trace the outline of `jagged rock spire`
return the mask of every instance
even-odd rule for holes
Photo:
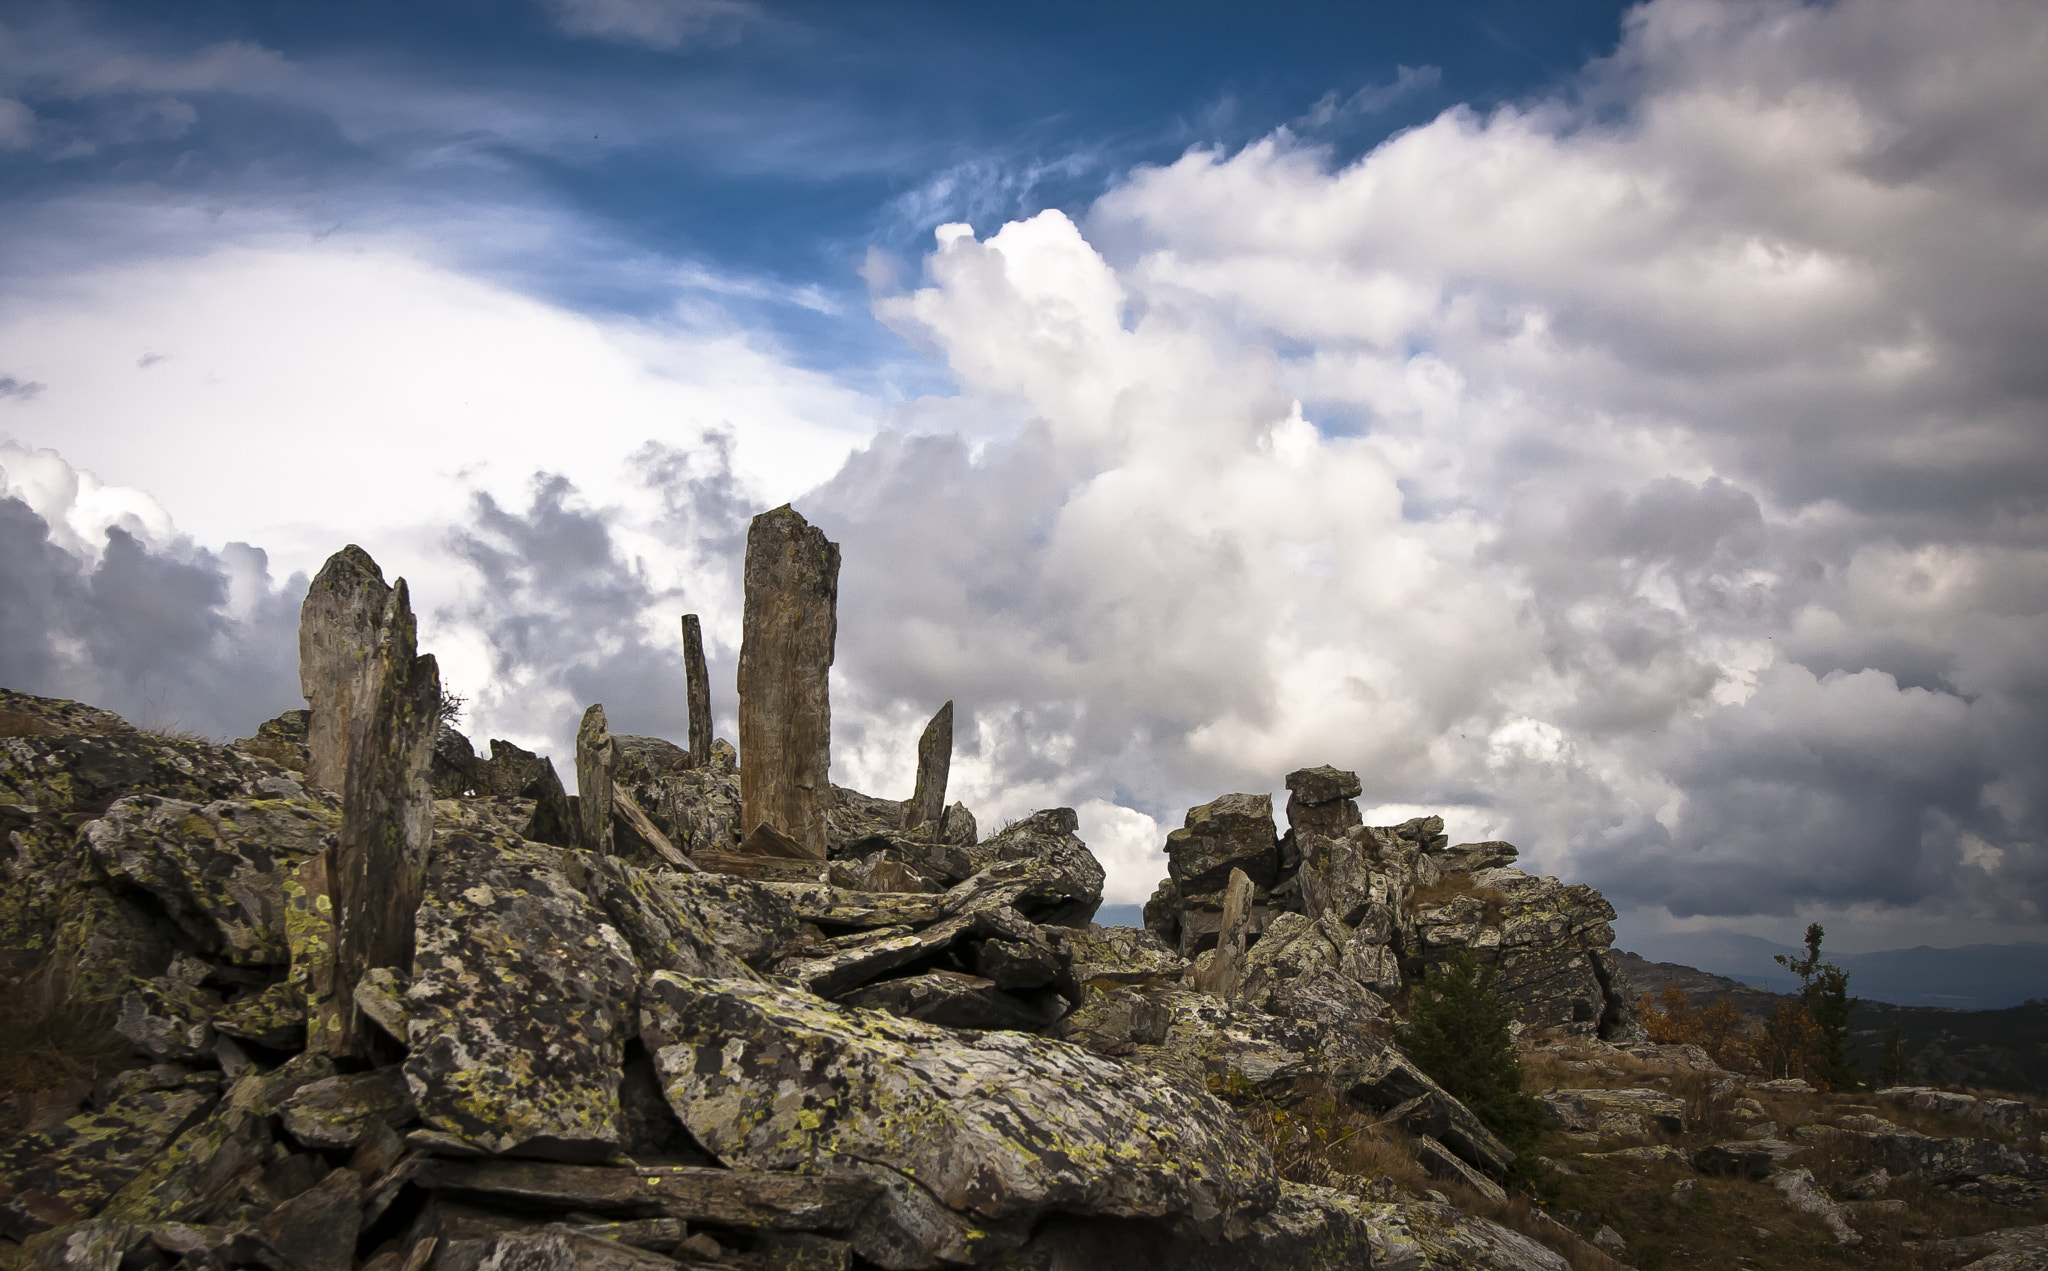
[[[915,789],[907,808],[906,829],[930,825],[935,832],[943,818],[953,736],[953,702],[949,699],[929,722],[921,737],[918,748],[918,765]]]

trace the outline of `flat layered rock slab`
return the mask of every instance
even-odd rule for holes
[[[1268,1156],[1229,1107],[1182,1082],[1023,1032],[964,1034],[886,1014],[842,1008],[810,994],[761,983],[701,980],[657,972],[642,992],[642,1034],[656,1060],[670,1103],[695,1139],[727,1163],[757,1169],[878,1169],[916,1186],[890,1189],[855,1239],[856,1251],[887,1247],[896,1266],[919,1250],[936,1258],[947,1213],[983,1222],[1026,1219],[1049,1209],[1121,1216],[1190,1216],[1203,1219],[1270,1207],[1277,1193]]]
[[[677,1220],[778,1230],[826,1231],[847,1229],[882,1189],[879,1184],[853,1174],[818,1175],[676,1166],[622,1168],[505,1160],[454,1160],[433,1158],[413,1178],[418,1185],[431,1190],[602,1213],[644,1214]]]
[[[492,1154],[512,1152],[555,1159],[601,1159],[620,1147],[621,1122],[618,1090],[630,1007],[640,974],[632,950],[601,909],[575,885],[571,871],[590,877],[589,861],[574,851],[455,834],[437,843],[417,924],[414,979],[404,999],[409,1055],[403,1067],[424,1124]]]
[[[138,1091],[115,1098],[103,1109],[76,1115],[51,1131],[20,1135],[0,1147],[0,1235],[19,1242],[34,1233],[88,1218],[148,1165],[169,1143],[214,1106],[218,1079],[196,1074],[165,1089]]]

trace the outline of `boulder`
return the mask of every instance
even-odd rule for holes
[[[1100,903],[1105,875],[1101,865],[1077,834],[1078,817],[1072,808],[1054,808],[1036,812],[970,847],[961,848],[972,871],[982,873],[1003,862],[1042,862],[1051,869],[1051,878],[1067,899],[1059,906],[1033,913],[1034,921],[1069,927],[1087,927]]]
[[[1325,765],[1317,768],[1304,768],[1289,774],[1284,781],[1290,793],[1285,815],[1297,843],[1305,843],[1307,836],[1340,837],[1353,827],[1362,826],[1362,819],[1354,800],[1363,790],[1357,774]]]
[[[1188,810],[1184,827],[1169,834],[1165,847],[1170,875],[1182,897],[1222,891],[1232,869],[1241,869],[1256,886],[1269,887],[1276,881],[1278,854],[1270,795],[1231,794]]]
[[[890,1187],[851,1235],[857,1253],[888,1266],[923,1266],[956,1259],[991,1238],[1019,1239],[1024,1225],[1044,1212],[1215,1220],[1269,1209],[1276,1197],[1266,1152],[1226,1106],[1177,1082],[1115,1064],[1072,1046],[1017,1032],[962,1034],[894,1016],[837,1007],[815,996],[760,983],[691,979],[662,972],[643,991],[642,1026],[677,1113],[694,1137],[729,1165],[754,1169],[806,1168],[871,1174]]]

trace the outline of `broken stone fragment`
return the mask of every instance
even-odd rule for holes
[[[354,1264],[354,1244],[361,1225],[363,1181],[353,1170],[337,1169],[328,1174],[319,1184],[276,1207],[257,1227],[256,1236],[291,1271],[349,1271]]]
[[[713,736],[709,678],[698,614],[686,614],[680,619],[685,658],[688,729],[688,755],[692,767],[704,768],[710,765]]]
[[[403,1071],[395,1066],[339,1075],[304,1085],[277,1107],[284,1130],[305,1147],[328,1149],[353,1149],[366,1140],[377,1126],[399,1127],[413,1121],[416,1111],[414,1099]]]
[[[308,1016],[303,995],[295,983],[282,981],[242,995],[213,1014],[212,1023],[218,1032],[277,1051],[297,1051],[305,1045]]]
[[[767,984],[692,979],[658,972],[642,990],[642,1028],[678,1115],[694,1137],[731,1166],[761,1170],[804,1169],[866,1173],[891,1185],[850,1236],[857,1254],[893,1266],[924,1266],[977,1244],[976,1230],[1022,1238],[1015,1223],[1049,1210],[1128,1217],[1182,1216],[1203,1221],[1270,1208],[1276,1194],[1266,1153],[1229,1108],[1172,1080],[1115,1064],[1073,1047],[1016,1031],[962,1034],[890,1015],[839,1008],[817,997]]]
[[[984,872],[1001,862],[1036,861],[1048,866],[1068,900],[1057,908],[1031,914],[1034,922],[1071,927],[1087,927],[1099,907],[1105,875],[1101,865],[1077,834],[1078,816],[1072,808],[1054,808],[1039,811],[962,850],[974,872]]]
[[[283,965],[290,960],[285,917],[287,877],[305,860],[338,842],[342,819],[340,806],[328,797],[257,801],[223,800],[200,804],[139,794],[120,800],[84,829],[81,842],[110,877],[152,895],[207,957],[243,966]]]
[[[953,1029],[1009,1029],[1032,1031],[1043,1029],[1064,1010],[1064,1004],[1043,994],[1034,1002],[1005,991],[990,979],[941,970],[864,985],[839,999],[847,1006],[884,1012]]]
[[[1215,947],[1205,963],[1198,966],[1193,977],[1194,988],[1223,998],[1232,997],[1240,982],[1249,933],[1252,882],[1241,869],[1231,868],[1226,887],[1223,913]]]
[[[79,1113],[51,1130],[24,1134],[0,1144],[0,1237],[22,1242],[33,1233],[78,1222],[97,1212],[107,1199],[133,1179],[171,1142],[213,1107],[219,1083],[217,1076],[166,1067],[161,1081],[137,1081],[94,1111]]]
[[[754,518],[749,529],[743,574],[744,593],[742,639],[738,676],[743,839],[765,821],[799,843],[811,858],[823,860],[827,853],[826,818],[831,808],[829,671],[834,659],[839,548],[786,504]]]
[[[349,647],[356,660],[350,696],[350,725],[339,840],[330,854],[327,878],[334,922],[334,991],[340,1027],[334,1035],[316,1031],[308,1040],[349,1054],[363,1048],[351,995],[356,980],[372,966],[409,966],[413,951],[414,915],[419,903],[432,827],[432,794],[428,776],[443,701],[435,658],[416,653],[416,627],[404,578],[391,587],[363,648]],[[319,621],[319,608],[310,594],[302,623],[302,679],[306,678],[306,627]],[[313,704],[313,727],[320,728],[321,708]]]

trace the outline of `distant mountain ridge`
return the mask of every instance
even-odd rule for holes
[[[1824,957],[1850,973],[1850,993],[1865,1000],[1904,1006],[1928,1006],[1967,1010],[1998,1010],[2048,995],[2048,942],[2023,942],[1938,948],[1928,946],[1839,955],[1823,949]],[[1774,992],[1788,992],[1796,987],[1796,976],[1772,960],[1773,954],[1799,954],[1804,951],[1758,937],[1735,933],[1661,933],[1652,941],[1639,941],[1645,960],[1680,963]]]

